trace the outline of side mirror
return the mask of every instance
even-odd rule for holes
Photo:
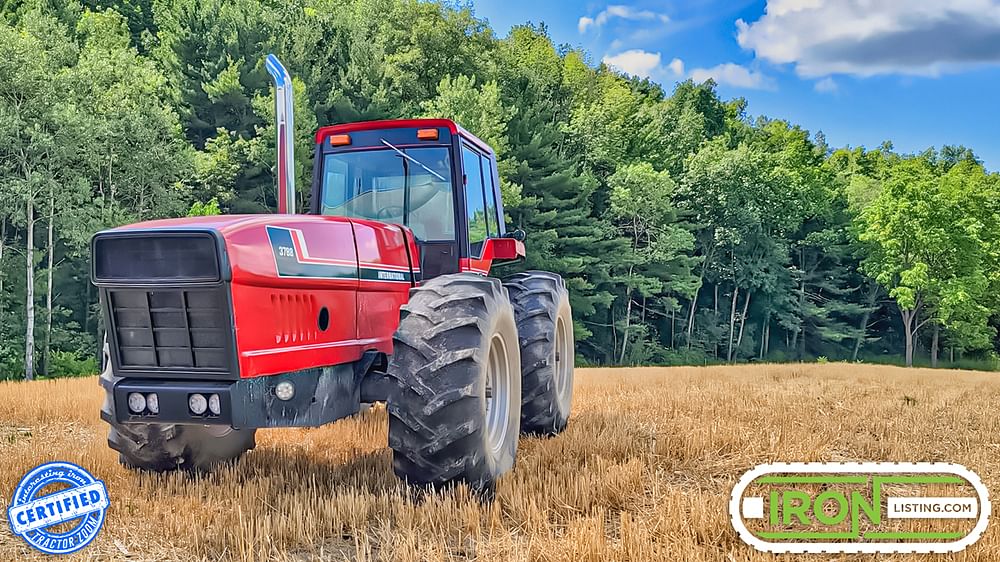
[[[526,238],[526,234],[524,230],[520,229],[516,229],[508,232],[505,235],[506,238],[510,238],[519,241],[523,242]]]
[[[507,262],[516,261],[524,258],[525,254],[525,247],[522,241],[507,236],[500,238],[490,238],[485,241],[482,255],[482,259],[491,261],[498,265],[502,262]]]

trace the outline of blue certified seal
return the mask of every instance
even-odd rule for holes
[[[107,491],[103,481],[97,480],[83,468],[69,462],[51,462],[39,466],[24,476],[17,487],[8,511],[8,517],[13,533],[20,536],[36,549],[49,554],[68,554],[79,550],[91,542],[98,534],[103,524],[109,503]],[[62,484],[60,490],[41,495],[42,490],[53,484]],[[61,527],[57,532],[48,530],[57,525]]]

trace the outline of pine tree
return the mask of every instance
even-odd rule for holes
[[[594,185],[578,174],[574,161],[559,154],[558,147],[562,137],[543,112],[522,111],[510,126],[511,152],[518,164],[510,179],[522,187],[523,204],[509,211],[516,227],[521,228],[527,233],[527,245],[530,249],[524,267],[528,269],[542,269],[558,273],[566,278],[575,317],[577,338],[580,343],[592,334],[585,321],[596,313],[598,307],[608,307],[613,297],[606,287],[611,281],[610,271],[614,257],[623,255],[626,248],[621,239],[613,236],[608,224],[592,216],[589,201]]]

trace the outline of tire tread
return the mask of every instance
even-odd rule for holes
[[[411,484],[438,487],[464,482],[477,492],[492,491],[497,475],[490,473],[480,447],[485,424],[480,418],[481,401],[477,389],[480,368],[488,358],[484,356],[482,342],[490,325],[489,319],[503,306],[510,307],[506,291],[499,280],[470,274],[454,274],[434,278],[411,290],[409,303],[404,305],[402,319],[394,337],[394,350],[386,373],[395,386],[387,404],[389,419],[389,445],[393,452],[393,469],[397,476]]]
[[[506,278],[504,282],[514,306],[521,349],[522,381],[521,433],[550,435],[561,432],[567,426],[568,414],[561,416],[555,404],[555,385],[549,359],[551,350],[555,345],[555,326],[560,304],[568,295],[564,280],[557,274],[541,271],[526,271]]]

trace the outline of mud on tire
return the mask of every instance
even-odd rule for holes
[[[100,377],[100,383],[106,392],[101,414],[102,419],[110,424],[108,442],[110,447],[119,452],[119,461],[127,467],[158,472],[177,470],[206,471],[221,463],[234,460],[255,446],[255,429],[236,430],[228,427],[172,424],[121,424],[116,421],[112,391],[114,381],[109,361]]]
[[[476,492],[491,492],[498,477],[514,466],[520,419],[520,359],[513,310],[505,290],[499,280],[466,273],[438,276],[411,290],[409,303],[401,308],[401,322],[394,336],[394,348],[387,372],[394,385],[387,403],[389,418],[389,444],[393,452],[393,467],[396,475],[412,484],[438,487],[464,481]]]
[[[514,307],[520,341],[522,373],[521,429],[523,433],[550,435],[564,431],[569,419],[573,390],[574,348],[572,314],[564,281],[558,274],[540,271],[528,271],[507,277],[504,282]]]

